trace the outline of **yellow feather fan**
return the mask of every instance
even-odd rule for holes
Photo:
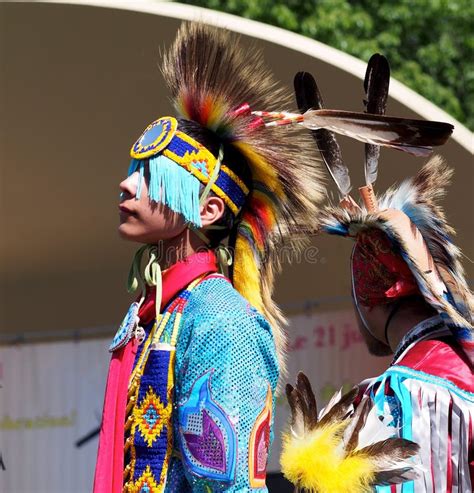
[[[312,493],[365,493],[373,490],[374,485],[401,483],[416,477],[415,464],[407,460],[419,450],[418,445],[406,439],[390,438],[365,446],[359,443],[359,432],[364,425],[371,407],[370,399],[364,396],[355,412],[353,403],[358,393],[357,387],[339,399],[335,396],[318,418],[316,401],[308,378],[301,372],[297,378],[296,389],[287,384],[286,391],[292,414],[290,430],[284,434],[281,461],[282,470],[286,478],[299,489],[307,490]]]

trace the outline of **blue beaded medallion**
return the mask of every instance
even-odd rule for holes
[[[162,117],[150,124],[145,130],[133,146],[130,153],[132,158],[139,159],[143,159],[157,154],[167,147],[176,132],[177,126],[177,120],[172,117]]]
[[[131,338],[133,333],[133,331],[138,324],[139,319],[138,316],[139,304],[135,302],[131,304],[131,305],[121,324],[109,348],[109,351],[112,352],[126,345]]]

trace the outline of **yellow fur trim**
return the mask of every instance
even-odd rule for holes
[[[241,295],[248,300],[251,305],[263,314],[263,302],[261,293],[260,278],[260,274],[256,264],[254,254],[250,245],[247,239],[239,235],[236,240],[235,253],[235,262],[233,274],[233,278],[234,286]]]
[[[363,493],[371,491],[371,483],[374,477],[374,469],[372,463],[367,457],[360,455],[350,455],[345,458],[341,440],[341,436],[347,425],[347,421],[334,423],[321,428],[317,428],[302,438],[298,438],[288,433],[283,436],[283,448],[281,459],[282,471],[287,479],[300,488],[307,488],[310,492],[325,493]]]

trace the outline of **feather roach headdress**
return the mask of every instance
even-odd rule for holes
[[[143,171],[144,163],[149,161],[150,177],[149,198],[162,202],[185,217],[192,229],[200,229],[200,201],[210,191],[222,198],[233,216],[228,245],[235,256],[229,273],[235,287],[251,304],[265,315],[273,327],[277,348],[282,354],[283,336],[279,329],[282,319],[272,299],[274,269],[278,267],[277,249],[290,233],[301,233],[303,224],[312,224],[317,216],[316,205],[322,197],[322,187],[316,159],[308,155],[306,137],[294,129],[266,128],[262,119],[251,113],[253,108],[269,110],[285,107],[290,100],[264,65],[260,52],[253,48],[243,48],[236,37],[228,32],[197,23],[185,23],[180,28],[174,43],[164,57],[162,71],[180,118],[163,117],[150,124],[133,147],[130,172]]]
[[[451,241],[454,231],[448,224],[438,201],[444,194],[452,173],[440,157],[434,157],[420,170],[416,176],[389,190],[382,196],[376,197],[373,188],[377,175],[379,151],[375,141],[366,145],[365,175],[367,184],[359,189],[363,200],[360,206],[349,195],[351,187],[348,169],[343,163],[339,147],[331,131],[323,129],[312,132],[327,166],[340,192],[341,202],[326,208],[322,213],[321,221],[322,229],[328,233],[351,237],[356,241],[352,257],[353,287],[358,299],[363,298],[367,305],[393,301],[398,298],[416,293],[421,295],[445,318],[453,333],[472,361],[474,360],[474,345],[472,327],[473,298],[465,280],[463,269],[460,263],[460,251]],[[369,62],[364,83],[366,111],[383,117],[388,93],[389,69],[386,59],[380,55],[374,55]],[[300,109],[306,111],[305,105],[323,106],[316,83],[310,74],[300,74],[295,77],[295,87]],[[439,133],[445,126],[445,141],[451,130],[452,126],[436,122],[425,122],[423,126],[426,131],[423,144],[416,153],[422,155],[431,150],[431,146],[439,144]],[[413,141],[401,131],[395,148],[413,152]],[[363,267],[367,271],[361,274]]]
[[[318,414],[317,403],[308,378],[301,372],[297,377],[296,388],[288,383],[286,392],[291,411],[291,421],[289,430],[283,435],[283,445],[281,457],[282,471],[286,478],[296,486],[296,491],[305,491],[313,493],[365,493],[373,490],[374,486],[398,484],[416,478],[419,466],[413,457],[419,449],[417,444],[402,438],[393,438],[394,430],[390,423],[381,422],[369,397],[358,395],[358,387],[342,396],[340,391],[334,395],[326,407]],[[354,400],[360,399],[355,411]]]

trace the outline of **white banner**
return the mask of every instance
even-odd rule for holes
[[[108,340],[89,340],[88,341],[40,344],[30,344],[0,348],[0,450],[3,468],[0,464],[0,492],[5,493],[90,493],[92,486],[92,478],[96,460],[97,438],[88,442],[81,447],[76,447],[76,442],[100,425],[104,389],[109,357],[107,352]]]
[[[91,489],[98,439],[93,433],[100,423],[106,375],[109,359],[107,348],[110,341],[101,339],[74,342],[31,344],[0,348],[0,493],[89,493]],[[381,372],[388,360],[369,356],[360,336],[351,310],[292,317],[290,326],[290,352],[288,356],[289,382],[293,382],[298,371],[302,370],[309,376],[320,404],[327,401],[331,394],[342,386],[347,389],[357,382]],[[279,471],[278,462],[281,432],[287,421],[288,409],[285,398],[281,396],[278,400],[275,421],[275,439],[270,460],[269,471]]]
[[[288,375],[286,381],[294,385],[296,377],[299,371],[303,371],[310,379],[319,408],[326,404],[332,395],[342,387],[344,391],[348,391],[355,385],[367,378],[375,376],[383,372],[388,365],[390,360],[370,355],[359,332],[353,310],[339,311],[295,316],[290,319],[289,335],[290,339],[289,352],[287,359]],[[289,415],[289,408],[283,388],[281,394],[277,399],[275,418],[275,434],[268,468],[269,472],[280,471],[279,460],[281,441],[281,433],[286,428]]]

